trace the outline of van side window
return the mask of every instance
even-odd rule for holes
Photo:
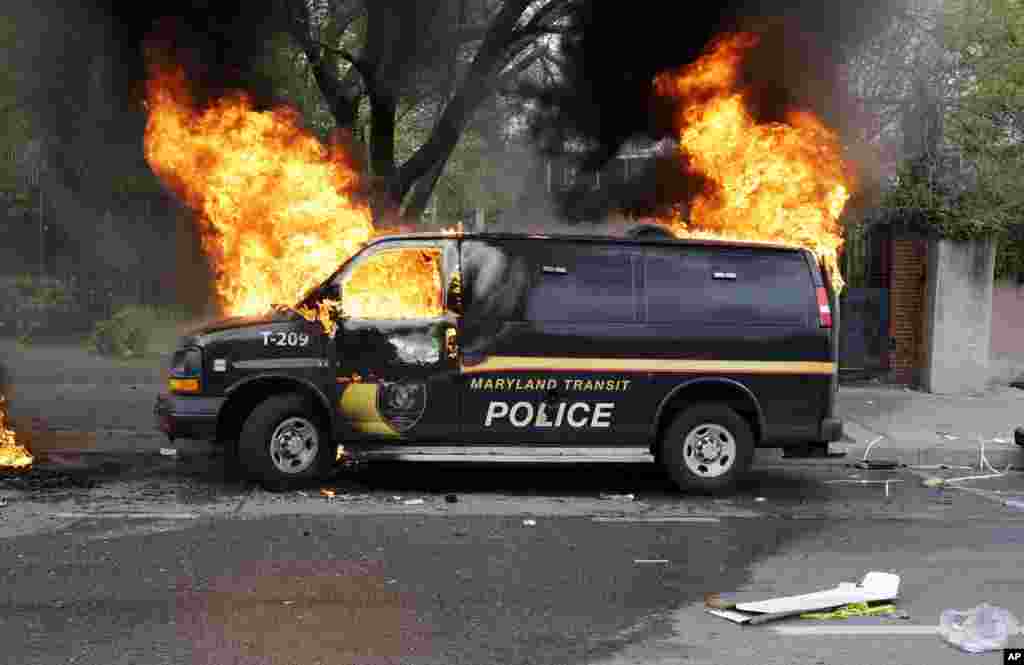
[[[647,249],[645,260],[645,300],[646,320],[651,323],[694,323],[762,326],[783,325],[808,325],[814,304],[814,287],[811,274],[805,259],[799,252],[688,247],[679,251]]]
[[[463,275],[463,300],[466,320],[509,321],[520,320],[522,316],[522,300],[529,283],[529,269],[526,261],[514,243],[496,243],[478,240],[464,240],[462,244],[461,268]]]
[[[541,322],[637,322],[637,287],[634,266],[636,253],[625,249],[598,247],[590,247],[584,244],[557,249],[535,267],[533,285],[527,303],[526,320]]]

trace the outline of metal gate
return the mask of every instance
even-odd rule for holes
[[[888,367],[889,290],[881,288],[848,288],[842,293],[840,299],[840,311],[842,316],[840,324],[840,346],[839,350],[840,370],[845,372],[871,374],[884,372]]]

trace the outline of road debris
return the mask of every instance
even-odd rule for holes
[[[834,588],[813,593],[754,602],[740,603],[722,602],[718,596],[705,597],[706,612],[737,623],[753,625],[817,611],[831,610],[855,603],[867,603],[879,601],[891,601],[898,596],[900,576],[890,573],[871,571],[858,583],[841,583]]]
[[[898,460],[868,460],[869,453],[874,446],[886,437],[879,435],[866,446],[862,459],[853,465],[857,468],[869,470],[878,469],[893,469],[899,466]]]
[[[953,483],[1002,477],[1005,473],[993,473],[991,474],[964,476],[951,478],[929,477],[922,481],[922,486],[931,488],[939,487]]]
[[[886,498],[890,496],[890,491],[889,487],[890,483],[899,483],[904,482],[900,479],[869,480],[863,479],[841,479],[839,480],[833,480],[825,481],[825,484],[845,484],[868,485],[884,485]]]
[[[1020,631],[1020,624],[1014,615],[1006,609],[983,603],[968,611],[948,609],[940,614],[939,633],[946,642],[968,653],[980,653],[1005,648],[1011,635],[1017,635]]]
[[[627,494],[619,494],[603,493],[599,495],[601,499],[615,501],[630,502],[635,500],[635,495],[631,493]]]
[[[881,605],[872,605],[868,603],[852,603],[838,608],[829,612],[812,612],[799,615],[801,619],[825,620],[840,619],[846,619],[856,617],[888,615],[894,614],[898,611],[894,604],[888,603]]]

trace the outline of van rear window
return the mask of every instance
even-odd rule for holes
[[[808,325],[815,304],[815,291],[809,267],[803,255],[799,252],[688,247],[681,250],[648,249],[645,253],[645,301],[646,321],[653,323],[694,323],[763,326],[788,325]]]

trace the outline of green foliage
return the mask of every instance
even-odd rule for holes
[[[132,305],[121,308],[111,319],[97,323],[88,343],[90,350],[103,355],[123,357],[139,356],[151,352],[166,352],[172,350],[180,324],[188,319],[188,314],[182,309]]]
[[[15,278],[14,283],[18,298],[23,302],[40,305],[63,305],[73,303],[74,294],[70,286],[57,280],[48,278],[40,280],[37,276],[22,274]]]
[[[995,280],[1010,279],[1020,282],[1024,282],[1024,228],[1015,225],[999,241],[995,261]]]
[[[33,132],[32,116],[24,102],[32,89],[30,82],[26,80],[21,60],[25,51],[23,37],[19,36],[19,27],[11,15],[0,16],[0,189],[13,192],[24,186],[24,178],[15,158]]]
[[[905,165],[900,172],[895,186],[886,191],[882,199],[882,207],[893,215],[904,215],[917,224],[946,238],[959,240],[1004,234],[1014,220],[1008,212],[992,202],[992,193],[982,186],[964,191],[955,191],[939,184],[925,175],[927,169],[921,163]]]
[[[943,222],[943,226],[956,227],[959,234],[973,237],[995,231],[1007,242],[1020,242],[1019,233],[1008,233],[1024,220],[1024,181],[1020,176],[1024,163],[1024,3],[1020,0],[948,0],[942,34],[945,46],[954,55],[960,83],[960,92],[950,105],[946,120],[946,137],[974,166],[976,185],[954,207],[951,218],[960,217],[957,224]],[[941,220],[945,211],[938,211]]]

